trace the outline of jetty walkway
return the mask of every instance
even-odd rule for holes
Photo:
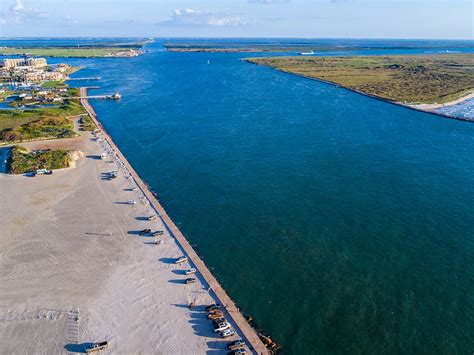
[[[152,206],[156,211],[169,231],[174,237],[189,259],[201,275],[204,280],[207,284],[208,289],[214,294],[220,304],[225,308],[225,312],[237,327],[236,332],[242,334],[251,350],[258,354],[269,354],[269,350],[265,346],[258,336],[256,332],[245,319],[236,306],[194,250],[159,202],[149,190],[146,184],[145,184],[120,151],[97,118],[97,116],[93,108],[87,100],[87,88],[80,88],[81,102],[94,122],[101,131],[104,139],[106,139],[112,148],[123,163]]]

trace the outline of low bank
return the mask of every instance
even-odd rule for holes
[[[271,65],[258,63],[252,60],[252,58],[242,59],[251,64],[266,66],[277,71],[291,75],[319,82],[340,88],[368,97],[394,105],[401,106],[413,110],[447,118],[470,122],[474,122],[473,118],[462,117],[444,113],[434,110],[441,108],[459,104],[472,98],[474,93],[471,93],[466,96],[449,103],[436,105],[426,104],[417,105],[404,103],[392,100],[379,96],[348,87],[338,83],[314,77],[279,68]]]

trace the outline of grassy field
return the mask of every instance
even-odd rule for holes
[[[59,57],[103,57],[112,55],[120,52],[127,51],[134,48],[124,47],[49,47],[7,47],[5,48],[0,48],[0,54],[5,55],[22,55],[24,54],[32,56]]]
[[[415,104],[425,103],[426,104],[450,102],[466,95],[474,89],[474,55],[468,54],[456,55],[402,56],[382,56],[324,57],[286,57],[252,58],[247,60],[252,63],[269,66],[287,72],[332,82],[348,88],[396,102]]]
[[[56,80],[54,81],[48,81],[42,84],[42,87],[45,89],[59,88],[67,86],[63,83],[63,81]]]
[[[14,146],[11,151],[11,154],[8,163],[8,169],[10,173],[17,174],[21,174],[39,169],[48,169],[48,170],[64,168],[68,167],[71,160],[70,151],[64,150],[30,152],[25,148],[21,146]]]
[[[72,100],[65,100],[64,104],[54,107],[21,111],[22,110],[0,110],[0,142],[11,142],[43,138],[62,138],[75,136],[74,123],[65,117],[78,115],[86,113],[79,100],[74,99]],[[78,89],[69,89],[69,94],[73,96],[79,96]]]

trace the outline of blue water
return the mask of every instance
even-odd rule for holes
[[[88,66],[76,76],[100,76],[101,93],[119,92],[124,96],[120,102],[102,101],[93,102],[101,120],[129,161],[156,192],[172,217],[243,311],[254,315],[259,326],[282,343],[286,354],[468,354],[474,350],[474,124],[417,112],[374,100],[345,90],[240,61],[249,54],[215,53],[170,53],[163,51],[159,42],[148,47],[147,55],[126,59],[80,59],[67,62]],[[376,49],[370,53],[424,53],[424,48],[408,49]]]

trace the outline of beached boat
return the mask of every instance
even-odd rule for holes
[[[196,279],[194,278],[187,278],[186,280],[185,278],[185,283],[187,284],[191,284],[196,282]]]

